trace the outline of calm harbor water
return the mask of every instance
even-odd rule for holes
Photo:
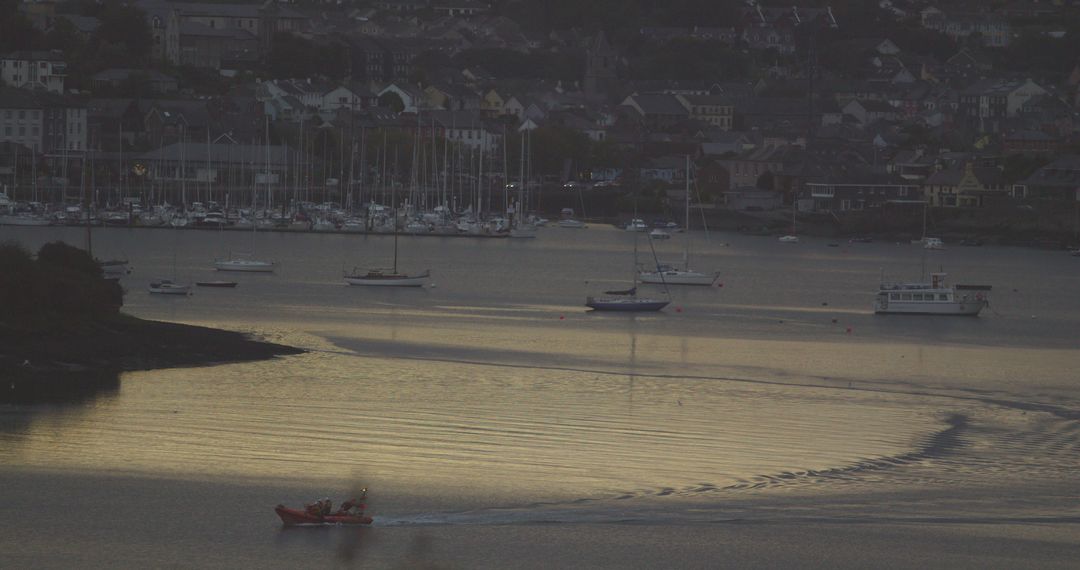
[[[380,290],[344,286],[342,270],[391,263],[393,237],[100,228],[93,233],[95,255],[130,259],[125,311],[141,317],[230,328],[310,349],[307,354],[267,361],[124,374],[118,388],[74,405],[0,406],[0,565],[16,567],[302,567],[317,564],[403,568],[614,567],[1070,567],[1080,555],[1080,387],[1080,263],[1060,252],[988,247],[925,252],[908,244],[778,244],[774,238],[693,233],[692,265],[722,272],[722,288],[672,288],[672,304],[659,315],[586,314],[585,295],[630,284],[635,236],[598,226],[587,230],[545,229],[537,240],[400,238],[400,266],[406,270],[432,269],[434,288]],[[870,308],[879,277],[917,279],[925,260],[928,269],[944,268],[953,282],[994,285],[991,307],[978,318],[874,316]],[[373,528],[282,530],[270,507],[344,495],[362,484],[372,488]],[[235,290],[198,289],[189,298],[151,297],[144,287],[156,276],[189,281],[217,278],[212,261],[245,249],[280,263],[274,275],[228,274],[241,283]],[[0,227],[0,240],[16,240],[33,249],[55,238],[83,245],[84,229]],[[655,245],[660,260],[679,260],[686,234]],[[646,238],[637,237],[640,260],[653,259]]]

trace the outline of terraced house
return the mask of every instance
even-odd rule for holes
[[[1007,188],[1000,169],[992,167],[977,167],[969,161],[961,168],[952,168],[941,170],[930,175],[925,181],[923,187],[924,197],[932,207],[963,207],[970,208],[984,206],[988,200],[1007,196]]]
[[[258,60],[268,52],[271,39],[277,32],[298,32],[308,28],[308,18],[290,7],[271,2],[263,5],[249,4],[170,2],[163,0],[139,0],[135,5],[147,14],[153,40],[152,54],[156,59],[167,61],[173,64],[215,69],[223,67],[239,67]]]

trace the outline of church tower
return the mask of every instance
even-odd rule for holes
[[[603,31],[599,31],[586,45],[586,58],[584,84],[584,89],[586,97],[592,100],[600,100],[607,96],[617,75],[618,53],[608,42]]]

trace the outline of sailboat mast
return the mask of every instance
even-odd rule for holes
[[[684,269],[689,270],[689,259],[690,237],[689,219],[690,213],[690,178],[691,174],[690,167],[690,157],[686,154],[685,183],[685,227],[686,237],[684,249]]]
[[[521,137],[519,167],[519,180],[517,196],[517,209],[515,209],[516,216],[519,220],[522,214],[521,210],[524,210],[523,197],[523,189],[525,182],[525,132],[521,131]]]
[[[391,197],[392,205],[392,220],[394,240],[393,269],[393,273],[397,275],[398,255],[398,239],[397,216],[396,185],[392,185],[391,191],[392,199]]]

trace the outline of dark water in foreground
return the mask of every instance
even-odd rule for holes
[[[94,398],[65,405],[0,406],[0,567],[306,567],[318,565],[417,568],[626,567],[1073,567],[1080,554],[1080,397],[1075,372],[1080,362],[1080,262],[1061,253],[1004,248],[952,248],[927,258],[956,282],[993,284],[992,309],[979,318],[879,317],[869,311],[878,276],[917,277],[924,252],[906,244],[857,244],[833,249],[812,240],[797,245],[735,235],[693,236],[695,266],[723,273],[724,288],[676,289],[669,309],[656,315],[589,315],[581,305],[586,294],[627,284],[634,236],[594,227],[584,231],[548,229],[537,240],[401,239],[404,268],[432,270],[436,288],[376,291],[343,286],[341,268],[389,261],[393,239],[376,236],[257,234],[107,229],[94,233],[96,254],[132,260],[125,310],[138,316],[247,330],[312,352],[275,361],[132,373]],[[372,488],[373,528],[283,530],[270,509],[279,502],[296,505],[327,494],[338,500],[360,484]],[[230,275],[242,283],[236,290],[198,290],[192,298],[151,298],[144,290],[150,278],[210,279],[212,259],[250,247],[282,264],[276,275]],[[0,227],[0,239],[19,239],[32,248],[57,237],[82,244],[81,230]],[[659,246],[661,258],[679,258],[682,235]]]

